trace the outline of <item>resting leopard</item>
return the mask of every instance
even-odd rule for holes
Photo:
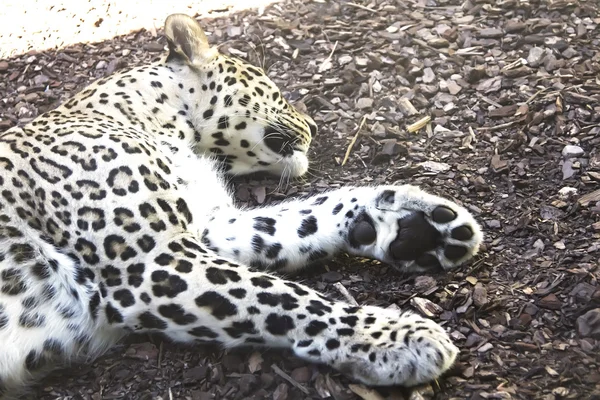
[[[465,208],[412,186],[348,187],[250,210],[237,207],[223,176],[263,171],[300,177],[308,171],[307,150],[317,129],[312,119],[293,108],[261,69],[222,54],[209,45],[201,26],[191,17],[175,13],[164,23],[169,51],[159,62],[125,70],[95,82],[59,107],[40,116],[23,128],[15,127],[0,135],[0,388],[7,399],[51,369],[95,358],[130,332],[159,332],[178,342],[215,342],[225,347],[256,346],[288,348],[303,359],[328,365],[367,385],[414,385],[435,379],[452,365],[459,351],[440,325],[407,311],[399,312],[372,306],[350,306],[280,276],[341,252],[376,259],[408,271],[450,270],[474,256],[482,240],[481,228]]]

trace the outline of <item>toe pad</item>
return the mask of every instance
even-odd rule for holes
[[[351,233],[352,239],[357,243],[363,245],[368,245],[372,243],[376,240],[377,234],[375,227],[369,222],[365,220],[359,222],[352,228]]]
[[[433,210],[432,214],[432,218],[434,222],[439,223],[447,223],[453,221],[458,215],[451,209],[447,207],[443,206],[439,206]]]

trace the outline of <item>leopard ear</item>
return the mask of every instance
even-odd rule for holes
[[[211,47],[203,30],[198,22],[193,18],[184,14],[173,14],[168,16],[165,22],[165,35],[167,39],[169,48],[169,54],[167,61],[175,59],[182,59],[193,64],[201,64],[205,62],[216,55],[217,50]]]

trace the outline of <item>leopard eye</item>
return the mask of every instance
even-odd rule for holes
[[[316,124],[315,124],[311,122],[307,122],[310,130],[311,137],[315,137],[317,133],[317,128]]]
[[[289,156],[293,154],[293,149],[291,143],[290,138],[281,133],[281,132],[272,126],[268,126],[265,130],[263,135],[265,145],[271,150],[276,153],[285,156]]]

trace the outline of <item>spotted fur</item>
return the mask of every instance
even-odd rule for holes
[[[93,359],[130,332],[161,332],[177,342],[215,342],[227,347],[247,345],[290,348],[300,357],[337,368],[355,380],[374,385],[412,385],[434,379],[453,364],[458,351],[440,325],[411,313],[391,311],[369,306],[355,307],[329,298],[302,285],[278,277],[273,273],[293,271],[342,251],[387,262],[405,270],[451,269],[476,254],[482,237],[478,225],[464,208],[411,186],[349,187],[258,209],[239,209],[221,179],[224,173],[240,174],[259,171],[300,176],[308,169],[306,153],[317,128],[312,120],[290,106],[263,70],[221,54],[209,45],[197,21],[183,15],[172,15],[164,25],[170,51],[160,62],[120,72],[94,83],[61,106],[42,115],[23,128],[14,127],[0,135],[0,344],[0,398],[15,397],[20,389],[49,370],[76,361]]]

